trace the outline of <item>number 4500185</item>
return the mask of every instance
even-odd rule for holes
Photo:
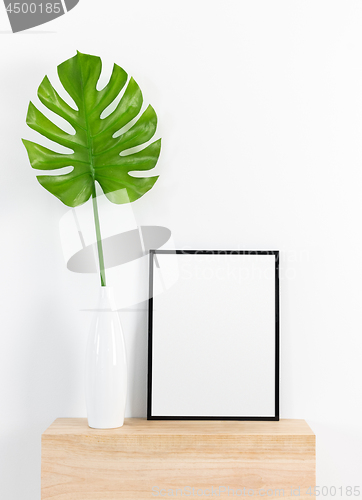
[[[58,14],[62,11],[61,7],[61,3],[31,3],[24,2],[20,3],[9,3],[6,9],[9,13],[15,13],[13,14],[22,13],[24,14],[29,13],[35,14],[36,13]]]
[[[309,487],[305,494],[312,496],[332,497],[337,496],[341,497],[342,496],[360,496],[360,487],[356,486],[352,487],[352,486],[341,487],[331,486],[330,487],[326,486],[320,487],[319,485],[314,487]]]

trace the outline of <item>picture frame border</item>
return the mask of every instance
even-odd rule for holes
[[[148,311],[148,359],[147,382],[147,420],[208,420],[251,421],[279,421],[280,389],[280,320],[279,277],[279,250],[158,250],[153,249],[149,251],[149,288]],[[155,257],[157,254],[216,255],[274,255],[275,259],[275,416],[174,416],[158,416],[152,415],[152,391],[153,341],[153,276]]]

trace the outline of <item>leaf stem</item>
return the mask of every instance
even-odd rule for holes
[[[96,233],[98,254],[100,271],[101,286],[106,286],[106,280],[104,264],[104,260],[102,242],[100,227],[98,210],[97,201],[97,197],[95,188],[95,184],[92,194],[92,200],[94,217]]]

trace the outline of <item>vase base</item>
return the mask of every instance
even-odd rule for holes
[[[100,425],[92,424],[88,422],[88,425],[90,428],[103,430],[112,429],[116,429],[121,427],[125,424],[123,422],[119,424],[112,424],[108,425],[106,424]]]

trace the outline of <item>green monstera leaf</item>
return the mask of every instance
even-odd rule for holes
[[[54,170],[69,167],[74,168],[71,172],[58,175],[37,175],[39,183],[69,207],[75,207],[84,203],[92,196],[102,286],[106,285],[105,269],[96,196],[96,181],[111,202],[119,204],[132,202],[138,199],[153,187],[159,176],[147,177],[134,176],[129,173],[149,170],[155,167],[160,153],[161,141],[157,140],[141,150],[138,147],[151,140],[155,133],[157,124],[157,116],[151,105],[139,116],[143,102],[141,90],[132,77],[128,82],[128,75],[122,68],[115,64],[108,84],[101,91],[96,88],[101,73],[102,63],[99,57],[84,54],[77,52],[76,56],[58,65],[58,76],[64,88],[75,103],[77,110],[68,105],[55,90],[46,76],[37,90],[39,99],[44,106],[67,121],[76,130],[74,134],[67,133],[49,119],[30,102],[27,115],[27,124],[31,128],[50,140],[71,150],[70,154],[58,153],[31,141],[23,140],[32,168],[42,170]],[[102,114],[117,97],[129,81],[122,96],[114,110],[108,116],[101,118]],[[137,152],[129,152],[133,148],[137,148]]]
[[[68,105],[55,90],[46,76],[38,88],[38,96],[43,105],[67,121],[75,129],[75,135],[65,132],[50,120],[30,102],[26,121],[29,127],[51,140],[72,150],[71,154],[58,153],[31,141],[23,140],[33,169],[50,170],[73,167],[70,173],[55,175],[37,175],[39,183],[69,207],[75,207],[87,201],[91,196],[95,197],[97,182],[109,200],[114,203],[121,204],[137,200],[153,187],[158,177],[135,177],[129,172],[150,170],[155,167],[160,153],[161,141],[157,140],[140,151],[127,154],[127,150],[143,145],[154,136],[157,124],[157,115],[150,105],[128,130],[118,134],[116,134],[139,115],[143,101],[141,90],[133,78],[130,79],[122,97],[114,111],[105,118],[101,118],[102,113],[118,96],[128,81],[127,73],[120,67],[115,64],[108,84],[101,90],[97,90],[96,86],[101,73],[102,63],[99,57],[84,54],[77,52],[76,56],[67,60],[58,66],[58,76],[64,88],[76,104],[77,110]]]

